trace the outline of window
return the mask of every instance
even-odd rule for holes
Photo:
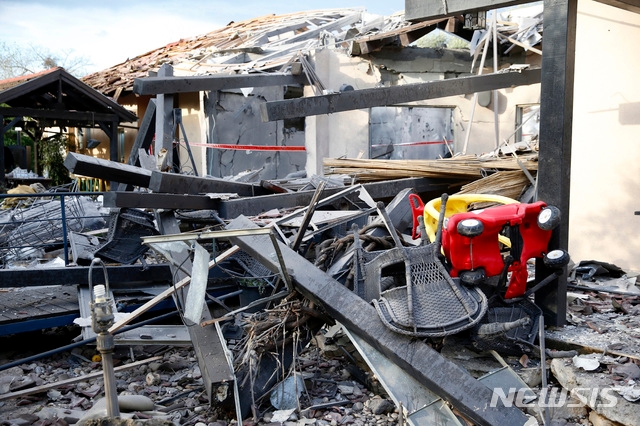
[[[453,144],[453,136],[452,123],[453,109],[446,107],[373,107],[370,113],[370,158],[375,159],[435,159],[450,156],[449,144]]]
[[[526,105],[521,105],[517,106],[516,121],[516,125],[515,142],[537,142],[539,133],[540,116],[539,111],[540,107],[539,104],[528,104]]]

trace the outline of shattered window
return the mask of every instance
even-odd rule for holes
[[[375,159],[435,159],[450,156],[449,146],[453,143],[452,119],[453,113],[452,108],[434,107],[373,107],[370,114],[370,158]]]
[[[521,105],[517,106],[516,123],[516,142],[534,142],[538,140],[540,120],[540,104],[528,104],[526,105]]]

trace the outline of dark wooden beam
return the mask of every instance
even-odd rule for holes
[[[81,285],[88,285],[89,266],[74,266],[76,267],[54,268],[19,269],[0,269],[0,288],[13,288],[42,286],[44,282],[48,285],[72,286]],[[141,265],[128,265],[106,266],[110,286],[117,288],[128,288],[132,289],[139,285],[156,282],[163,283],[172,282],[171,270],[167,264],[152,264],[145,267]]]
[[[536,0],[513,0],[511,1],[497,0],[405,0],[405,19],[408,21],[419,21],[465,14],[470,12],[483,11],[534,2]]]
[[[64,165],[70,172],[78,175],[102,179],[146,188],[148,187],[152,172],[142,168],[75,153],[71,151],[64,160]]]
[[[155,139],[154,150],[156,158],[160,160],[159,169],[163,171],[168,171],[173,169],[173,156],[174,152],[173,145],[175,134],[172,134],[174,123],[173,119],[174,97],[172,94],[157,94],[156,99]],[[173,69],[171,65],[167,64],[163,64],[158,71],[159,78],[169,78],[173,76]]]
[[[4,122],[4,116],[2,115],[2,111],[0,108],[0,164],[2,167],[2,171],[0,174],[0,187],[4,187],[5,183],[5,171],[4,173],[5,161],[4,150],[5,144],[4,133],[5,135]]]
[[[208,210],[215,210],[219,208],[220,200],[211,199],[208,196],[200,195],[171,194],[124,191],[109,191],[104,194],[103,205],[110,208],[141,208],[164,209]]]
[[[241,215],[256,215],[269,210],[308,206],[314,194],[314,190],[308,190],[288,193],[273,194],[224,200],[212,199],[207,196],[201,195],[168,194],[164,193],[144,193],[125,191],[111,191],[104,194],[104,206],[112,208],[139,208],[205,210],[217,210],[218,216],[224,219],[232,219]],[[374,200],[390,200],[403,190],[410,188],[419,194],[426,194],[426,198],[437,198],[444,192],[449,191],[454,181],[446,179],[412,178],[370,183],[363,185],[365,189]],[[324,198],[333,195],[345,189],[341,188],[326,188],[323,192]],[[345,196],[357,203],[358,193]]]
[[[243,88],[250,87],[284,86],[291,85],[303,85],[308,84],[308,80],[305,75],[263,74],[239,74],[235,75],[181,76],[135,78],[133,86],[133,92],[139,95],[152,95],[170,93],[190,93],[194,92]]]
[[[278,242],[285,266],[291,273],[296,290],[323,307],[331,317],[342,324],[351,332],[359,336],[379,351],[386,357],[439,396],[449,402],[465,416],[478,425],[525,425],[527,416],[516,406],[506,407],[499,401],[496,407],[491,405],[493,390],[474,378],[465,370],[445,358],[441,354],[419,339],[393,332],[381,321],[374,307],[341,284],[316,267],[306,259],[282,243]],[[272,271],[277,272],[279,267],[278,260],[273,258],[272,254],[274,250],[269,235],[247,237],[232,237],[231,241]],[[235,219],[229,224],[228,229],[247,229],[258,227],[247,218],[242,216]]]
[[[538,183],[538,199],[559,208],[562,214],[561,224],[553,233],[548,249],[568,249],[572,132],[577,6],[577,0],[544,0],[544,50],[542,58],[543,73],[541,87]],[[561,326],[566,323],[566,304],[567,276],[566,272],[552,283],[536,292],[536,302],[543,310],[546,324]],[[552,271],[539,260],[536,264],[536,277],[547,277]]]
[[[150,178],[149,187],[152,191],[159,193],[186,194],[227,193],[235,193],[241,196],[250,196],[263,195],[271,193],[258,184],[228,181],[223,179],[210,177],[202,177],[173,173],[153,171]]]
[[[0,112],[6,116],[22,116],[34,118],[40,118],[66,120],[81,122],[110,122],[119,117],[115,114],[96,113],[77,111],[53,110],[47,110],[34,108],[14,107],[1,107]]]
[[[535,84],[541,82],[541,69],[529,69],[518,72],[497,73],[477,76],[462,77],[428,82],[387,87],[366,89],[279,101],[268,102],[261,105],[261,114],[263,122],[332,113],[380,106],[396,105],[404,103],[493,90],[524,85]]]
[[[636,0],[595,0],[595,1],[611,6],[615,7],[635,13],[640,13],[640,1]]]
[[[130,151],[127,164],[133,166],[140,166],[139,151],[141,149],[148,152],[152,144],[155,131],[156,103],[156,99],[150,99],[141,122],[133,145]],[[129,185],[122,183],[116,188],[121,191],[134,189]]]

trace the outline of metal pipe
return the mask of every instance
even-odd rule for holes
[[[63,247],[65,266],[69,265],[68,245],[67,234],[67,226],[66,222],[65,203],[65,196],[61,194],[60,198],[61,210],[62,231],[63,243]]]
[[[539,333],[540,361],[541,365],[542,389],[542,394],[543,400],[540,406],[544,414],[543,419],[545,425],[550,425],[550,415],[546,402],[546,398],[548,390],[547,384],[546,363],[546,358],[544,322],[544,315],[540,315],[539,320]]]
[[[113,351],[115,346],[113,334],[109,330],[114,321],[113,308],[114,303],[110,295],[108,277],[106,267],[103,261],[98,258],[94,258],[91,263],[88,274],[88,278],[89,290],[92,298],[91,303],[92,325],[93,330],[97,335],[97,350],[101,353],[104,379],[105,397],[107,404],[107,414],[109,418],[119,417],[120,414],[119,409],[115,375],[113,363]],[[93,272],[92,267],[99,263],[102,267],[105,281],[105,285],[93,286]]]

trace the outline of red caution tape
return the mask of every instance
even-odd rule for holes
[[[223,144],[190,143],[190,146],[198,146],[212,148],[216,149],[235,150],[260,151],[304,151],[307,149],[303,146],[284,146],[262,145],[245,145]]]

